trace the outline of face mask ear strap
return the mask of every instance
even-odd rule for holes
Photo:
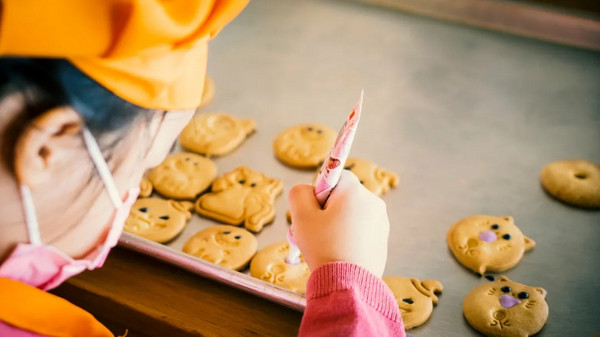
[[[83,138],[91,158],[95,165],[97,171],[104,184],[110,198],[115,208],[120,208],[123,203],[119,195],[119,193],[109,168],[96,141],[90,131],[85,126],[83,129]]]
[[[20,191],[23,204],[23,209],[25,217],[29,239],[29,242],[33,244],[40,244],[42,243],[40,234],[39,230],[39,226],[30,189],[27,185],[21,183],[20,187]]]

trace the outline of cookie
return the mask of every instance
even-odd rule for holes
[[[336,133],[333,129],[319,124],[305,124],[291,127],[281,132],[274,141],[273,146],[275,156],[283,163],[296,168],[316,168],[322,163],[329,153],[330,150],[335,141]]]
[[[268,246],[259,251],[252,260],[250,266],[250,274],[254,277],[304,295],[306,291],[306,285],[310,274],[310,270],[304,260],[300,256],[301,262],[295,265],[286,263],[286,258],[289,252],[289,243],[285,242],[279,242]]]
[[[553,162],[545,166],[541,173],[541,181],[542,185],[547,192],[554,197],[566,203],[576,206],[587,208],[600,208],[600,166],[591,162],[583,160],[566,160]]]
[[[254,121],[247,119],[242,119],[223,113],[207,113],[195,116],[183,130],[179,137],[180,144],[186,149],[209,157],[214,156],[221,156],[231,152],[239,146],[247,137],[255,131],[256,127]]]
[[[443,289],[442,285],[439,281],[433,280],[426,280],[420,281],[415,278],[409,278],[393,276],[384,276],[382,279],[392,291],[399,307],[404,325],[406,330],[422,325],[428,320],[431,315],[433,310],[433,306],[437,305],[438,299],[437,295],[441,293]]]
[[[148,172],[147,177],[153,186],[156,192],[166,197],[176,199],[195,199],[197,195],[206,190],[215,178],[217,173],[217,167],[211,160],[196,154],[188,153],[178,153],[169,155],[159,166],[153,168]]]
[[[246,267],[257,249],[257,241],[255,237],[245,229],[227,225],[220,225],[216,226],[212,226],[197,233],[186,242],[182,249],[186,253],[230,269],[240,270]]]
[[[160,243],[168,242],[177,236],[184,228],[191,217],[190,211],[193,207],[193,203],[185,201],[166,200],[158,198],[140,198],[133,205],[124,226],[125,231],[145,238]]]
[[[452,252],[458,261],[466,267],[480,274],[487,272],[502,272],[515,266],[521,259],[525,251],[529,251],[535,246],[535,242],[523,234],[515,224],[513,218],[509,216],[499,217],[480,215],[475,215],[461,220],[452,225],[447,234],[447,242]]]
[[[144,177],[140,183],[140,189],[139,196],[142,197],[149,197],[152,193],[153,189],[152,185],[148,179]]]
[[[206,75],[203,89],[201,102],[197,109],[200,109],[207,106],[208,105],[213,101],[215,94],[216,90],[215,88],[215,84],[212,78],[211,78],[207,76]]]
[[[549,313],[549,309],[545,299],[547,291],[542,288],[529,286],[512,281],[502,275],[497,281],[480,285],[467,294],[463,302],[463,313],[470,326],[488,336],[519,337],[525,337],[534,335],[540,331],[546,322]]]
[[[245,166],[240,166],[218,178],[213,182],[211,192],[203,195],[196,201],[196,210],[198,214],[232,225],[239,225],[244,224],[247,229],[254,232],[259,232],[264,225],[273,221],[275,214],[274,200],[283,190],[282,180],[268,177]]]

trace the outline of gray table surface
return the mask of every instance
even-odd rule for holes
[[[391,225],[389,259],[385,274],[441,280],[445,290],[429,322],[409,333],[416,336],[477,336],[462,317],[462,300],[470,290],[485,281],[458,264],[447,248],[445,236],[450,224],[472,214],[511,215],[522,231],[538,243],[514,269],[503,273],[515,281],[547,289],[550,317],[540,336],[591,336],[600,331],[600,212],[575,209],[549,198],[540,187],[539,172],[547,162],[568,158],[581,158],[600,163],[600,54],[413,16],[353,2],[335,1],[253,0],[244,12],[211,43],[208,73],[216,80],[216,99],[205,111],[221,111],[257,120],[258,131],[233,154],[215,160],[221,173],[243,164],[284,180],[284,194],[278,199],[276,221],[258,234],[259,248],[273,242],[285,240],[287,192],[294,183],[311,181],[313,173],[286,168],[274,158],[271,145],[278,132],[291,125],[315,121],[338,129],[363,88],[365,92],[363,114],[351,155],[369,159],[400,174],[400,186],[383,197],[387,203]],[[215,223],[196,217],[172,247],[177,249],[198,229]]]

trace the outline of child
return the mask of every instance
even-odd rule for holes
[[[245,0],[191,1],[145,1],[142,5],[136,1],[84,1],[76,2],[3,0],[0,12],[0,54],[20,58],[0,58],[0,208],[3,215],[0,226],[0,336],[112,336],[109,330],[80,308],[46,292],[78,273],[100,267],[121,233],[125,219],[139,191],[137,187],[145,170],[160,163],[200,102],[205,69],[207,42],[247,4]],[[298,185],[290,191],[297,241],[313,273],[307,289],[307,306],[300,333],[307,335],[404,335],[399,313],[393,296],[380,279],[386,261],[388,222],[383,202],[365,190],[351,174],[345,173],[323,211],[317,206],[310,186]]]

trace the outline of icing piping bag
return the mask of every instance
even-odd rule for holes
[[[315,197],[322,208],[324,206],[331,192],[339,182],[341,175],[343,169],[351,148],[361,114],[364,91],[362,89],[360,98],[344,123],[330,152],[327,160],[323,162],[318,175],[314,182],[315,190]],[[292,233],[292,228],[290,225],[287,237],[290,247],[288,256],[285,261],[289,264],[296,264],[300,263],[300,251],[297,246]]]

